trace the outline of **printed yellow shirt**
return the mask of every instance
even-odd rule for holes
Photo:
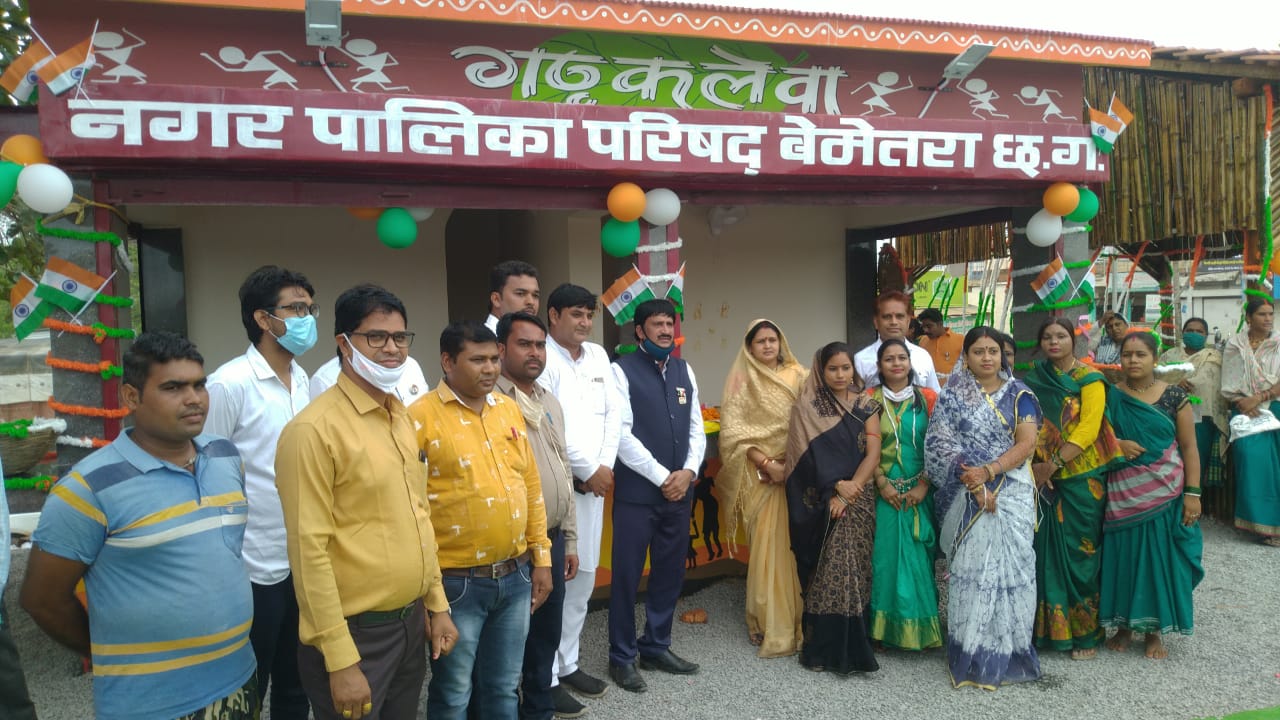
[[[550,551],[540,478],[520,410],[513,400],[495,392],[488,395],[480,415],[460,401],[444,381],[409,409],[428,468],[427,490],[441,568],[463,568],[491,564],[520,556],[530,549],[534,567],[550,567]]]

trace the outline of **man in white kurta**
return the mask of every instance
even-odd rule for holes
[[[577,516],[579,567],[577,577],[567,582],[561,640],[552,677],[553,687],[561,683],[584,697],[600,697],[608,684],[583,672],[578,666],[579,642],[600,558],[605,495],[612,489],[614,463],[618,448],[622,415],[621,400],[613,386],[609,355],[602,346],[588,341],[592,328],[598,298],[581,286],[566,284],[556,288],[547,299],[549,326],[546,369],[537,380],[557,397],[565,412],[567,450],[574,479]]]
[[[877,354],[884,340],[891,339],[905,340],[907,330],[911,321],[909,300],[902,292],[890,291],[878,296],[873,322],[879,338],[856,353],[853,359],[855,370],[861,378],[866,388],[881,385],[879,374]],[[923,348],[908,341],[907,346],[914,376],[914,384],[939,392],[941,388],[931,355]]]

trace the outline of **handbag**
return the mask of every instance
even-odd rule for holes
[[[1258,408],[1256,417],[1245,414],[1239,414],[1231,418],[1229,425],[1230,430],[1229,443],[1247,437],[1261,433],[1280,430],[1280,422],[1268,408]]]

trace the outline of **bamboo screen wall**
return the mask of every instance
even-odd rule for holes
[[[1083,68],[1084,94],[1097,108],[1106,109],[1113,91],[1136,116],[1110,156],[1112,181],[1097,189],[1101,210],[1092,223],[1091,246],[1131,244],[1151,240],[1261,228],[1263,148],[1266,102],[1263,97],[1236,98],[1229,78],[1203,79],[1111,68]],[[904,264],[951,263],[1007,254],[1008,223],[991,226],[971,227],[897,238],[897,245]],[[1280,205],[1280,124],[1273,121],[1271,152],[1273,208]]]

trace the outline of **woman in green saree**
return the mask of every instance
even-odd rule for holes
[[[1052,318],[1042,325],[1037,336],[1040,350],[1047,358],[1036,363],[1024,380],[1037,396],[1045,416],[1037,441],[1037,461],[1033,467],[1039,492],[1038,508],[1040,518],[1035,540],[1037,575],[1037,609],[1034,635],[1036,646],[1072,652],[1072,659],[1092,659],[1105,636],[1099,621],[1099,582],[1101,533],[1105,498],[1104,478],[1107,468],[1124,457],[1105,414],[1107,387],[1102,374],[1078,361],[1074,354],[1075,337],[1072,325],[1065,318]]]
[[[1125,378],[1108,396],[1107,409],[1127,458],[1127,464],[1109,472],[1102,558],[1101,620],[1104,626],[1118,629],[1106,645],[1116,651],[1126,651],[1134,633],[1145,633],[1145,655],[1153,660],[1168,657],[1161,634],[1175,632],[1190,636],[1193,628],[1193,590],[1205,574],[1201,562],[1203,543],[1198,521],[1201,513],[1198,452],[1194,418],[1187,391],[1154,379],[1157,345],[1150,333],[1132,333],[1121,344],[1121,365]]]
[[[938,396],[931,389],[915,387],[908,346],[902,339],[886,339],[876,353],[881,384],[868,392],[880,407],[881,456],[873,477],[879,494],[876,504],[875,540],[872,554],[871,639],[900,649],[917,650],[942,646],[934,568],[936,539],[931,486],[924,473],[924,446],[929,416]]]
[[[1222,395],[1232,408],[1233,420],[1240,415],[1257,417],[1265,410],[1280,418],[1280,335],[1274,331],[1274,303],[1262,298],[1252,298],[1246,306],[1247,327],[1228,341],[1223,358]],[[1280,548],[1280,430],[1268,430],[1237,438],[1230,443],[1236,491],[1234,524],[1238,528],[1259,536],[1265,544]]]

